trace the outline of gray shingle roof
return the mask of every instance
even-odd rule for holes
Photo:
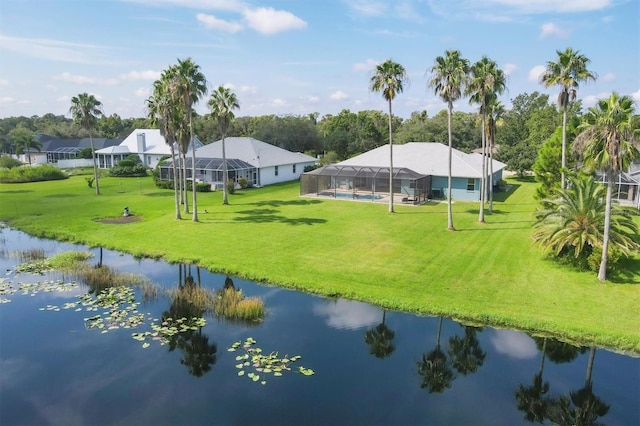
[[[412,142],[393,146],[393,162],[394,168],[407,168],[421,174],[436,176],[448,176],[448,146],[434,142]],[[452,176],[466,178],[480,178],[482,174],[482,155],[475,153],[468,154],[453,148],[452,153]],[[389,167],[389,145],[387,144],[337,164],[348,165],[383,167]],[[493,172],[506,168],[506,164],[493,159]]]
[[[229,137],[225,139],[225,157],[238,159],[257,167],[267,167],[279,165],[296,164],[311,162],[315,162],[315,158],[309,156],[301,153],[292,152],[249,137]],[[222,158],[222,141],[220,140],[204,146],[196,150],[196,156],[206,158]]]

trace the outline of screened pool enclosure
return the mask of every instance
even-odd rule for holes
[[[390,194],[389,187],[389,168],[379,167],[339,165],[328,165],[301,175],[300,196],[326,197],[355,200],[367,201],[388,202]],[[431,185],[431,176],[420,174],[406,168],[393,168],[393,185],[394,201],[412,204],[419,204],[425,202],[429,196]]]
[[[212,184],[216,188],[221,188],[224,182],[223,175],[223,162],[221,158],[196,158],[195,167],[195,180],[198,182],[207,182]],[[250,164],[238,159],[226,159],[229,181],[238,182],[242,177],[255,186],[259,183],[258,169]],[[167,163],[160,166],[160,179],[169,180],[173,179],[173,171],[170,159]],[[192,159],[187,157],[186,161],[187,173],[187,179],[192,179]],[[183,163],[180,158],[176,163],[180,168]]]

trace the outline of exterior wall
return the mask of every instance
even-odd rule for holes
[[[467,178],[452,177],[452,199],[463,201],[479,201],[480,197],[480,179],[474,179],[474,190],[472,191],[467,190]],[[439,191],[442,196],[446,198],[448,196],[447,192],[448,188],[448,176],[433,176],[432,181],[432,191]]]
[[[93,167],[93,160],[89,159],[68,159],[66,160],[58,160],[56,164],[55,163],[56,167],[61,168],[87,167]]]
[[[290,164],[268,167],[264,167],[259,170],[259,185],[263,186],[283,182],[298,180],[303,172],[305,167],[314,164],[314,162],[308,162],[304,163],[299,163],[295,164],[295,172],[293,171],[294,165]],[[276,176],[276,166],[278,172]]]

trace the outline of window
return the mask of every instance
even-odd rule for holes
[[[278,176],[278,166],[275,166],[275,176]]]
[[[292,171],[294,175],[296,172],[296,164],[293,164]]]
[[[475,189],[475,179],[473,178],[468,178],[467,183],[467,191],[474,191]]]

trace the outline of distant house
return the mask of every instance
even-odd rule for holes
[[[31,151],[32,163],[37,164],[48,163],[55,164],[63,160],[75,160],[83,149],[92,147],[90,138],[70,139],[60,138],[44,134],[38,134],[35,139],[40,143],[42,147],[40,151]],[[97,150],[119,145],[124,139],[114,139],[94,137],[93,142],[94,149]]]
[[[384,202],[389,197],[389,145],[387,144],[334,165],[326,166],[303,175],[301,182],[301,195],[322,195],[362,200],[367,199]],[[406,144],[393,146],[393,172],[394,198],[401,202],[417,204],[428,198],[444,198],[448,196],[448,146],[440,143],[411,142]],[[466,153],[452,149],[452,200],[479,201],[481,192],[480,186],[482,174],[482,155],[477,153]],[[507,165],[493,159],[493,181],[495,186],[502,178],[502,171]]]
[[[315,165],[316,159],[307,155],[286,150],[250,137],[230,137],[225,139],[225,154],[229,179],[238,182],[242,177],[255,186],[262,186],[299,179],[300,175],[304,172],[305,167]],[[196,149],[196,180],[203,182],[209,182],[219,188],[223,183],[222,140],[220,140]],[[161,177],[168,180],[172,177],[171,165],[161,166]],[[192,159],[188,156],[187,161],[188,178],[191,178]]]
[[[136,129],[118,145],[102,149],[96,151],[98,167],[103,168],[110,168],[116,165],[121,160],[132,154],[138,155],[143,164],[151,169],[156,167],[161,158],[171,154],[171,148],[166,143],[164,138],[160,133],[159,129]],[[203,145],[196,137],[194,143],[196,148]],[[178,154],[178,146],[174,143],[174,151]]]

